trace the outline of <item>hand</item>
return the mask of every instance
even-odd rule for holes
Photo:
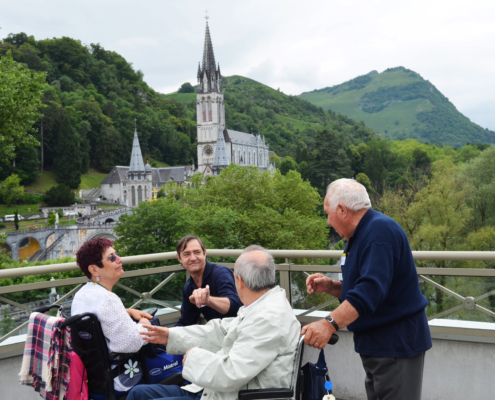
[[[186,352],[183,358],[182,362],[183,368],[185,365],[186,359],[188,355],[188,353],[195,347],[193,347],[188,350]]]
[[[191,303],[196,305],[197,308],[207,305],[210,297],[210,289],[208,284],[204,289],[198,289],[194,290],[192,294],[189,298],[189,299]]]
[[[169,328],[151,325],[147,326],[147,331],[143,331],[139,332],[144,340],[149,343],[162,344],[167,344],[169,335]]]
[[[130,317],[137,321],[139,321],[143,319],[144,318],[150,320],[153,318],[151,315],[146,312],[140,310],[134,309],[126,309],[126,310]]]
[[[309,276],[306,280],[307,291],[310,295],[316,292],[329,293],[329,294],[335,283],[333,280],[319,273],[317,273]]]
[[[150,321],[148,319],[144,318],[142,318],[138,323],[142,325],[151,325]]]
[[[327,320],[321,320],[304,326],[301,331],[301,335],[305,334],[304,342],[305,344],[318,349],[323,349],[330,339],[332,335],[335,331],[335,329]]]

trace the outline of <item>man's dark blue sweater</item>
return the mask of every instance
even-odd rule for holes
[[[200,308],[190,302],[189,298],[192,294],[194,290],[198,288],[191,276],[183,287],[183,293],[181,311],[181,316],[176,326],[187,326],[195,324],[198,322],[201,313],[207,321],[217,318],[236,317],[238,310],[242,305],[236,290],[233,273],[230,269],[224,266],[211,263],[207,260],[203,274],[201,288],[205,288],[209,284],[210,292],[210,296],[228,298],[230,301],[230,308],[226,314],[222,314],[212,308],[207,306]]]
[[[355,351],[360,354],[372,356],[395,357],[399,358],[410,357],[423,353],[432,346],[430,333],[425,311],[427,300],[421,292],[419,287],[416,269],[406,234],[396,222],[383,214],[370,209],[363,216],[349,240],[345,252],[346,257],[342,270],[343,277],[341,301],[347,300],[359,313],[358,319],[349,325],[348,329],[354,332]]]

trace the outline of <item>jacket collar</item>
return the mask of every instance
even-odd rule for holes
[[[202,277],[202,285],[210,274],[212,269],[213,264],[207,260],[206,261],[205,268]],[[190,277],[189,280],[191,281],[191,285],[194,285],[195,287],[195,283],[192,277]]]
[[[254,303],[251,305],[253,306],[246,310],[246,306],[242,306],[238,311],[238,316],[241,320],[250,312],[258,307],[262,306],[262,303],[268,300],[269,302],[269,298],[280,293],[286,291],[278,286],[278,285],[271,289],[262,296]]]

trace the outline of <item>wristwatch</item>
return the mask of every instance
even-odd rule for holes
[[[330,315],[326,316],[325,319],[331,324],[332,324],[336,331],[338,331],[340,329],[338,325]]]

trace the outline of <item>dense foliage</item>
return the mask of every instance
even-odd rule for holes
[[[37,41],[31,36],[22,33],[11,34],[0,43],[0,54],[3,64],[9,59],[5,55],[10,51],[16,61],[32,70],[44,72],[36,76],[45,76],[49,86],[43,97],[43,118],[34,124],[37,131],[33,136],[44,145],[25,154],[20,150],[21,158],[17,160],[17,169],[25,172],[18,174],[26,184],[36,177],[31,173],[38,170],[34,160],[39,160],[43,149],[44,168],[55,168],[57,172],[57,181],[77,189],[81,173],[87,172],[90,166],[107,173],[116,165],[129,165],[135,122],[136,118],[141,147],[146,157],[172,164],[186,164],[192,161],[192,145],[196,135],[194,111],[173,100],[167,100],[150,88],[143,80],[143,73],[135,70],[123,57],[96,44],[86,47],[76,40],[65,37]],[[14,172],[7,168],[0,172],[0,180]],[[36,120],[27,119],[31,126]]]
[[[44,88],[45,74],[32,71],[26,68],[22,65],[14,61],[11,51],[7,51],[0,60],[0,159],[5,162],[9,162],[15,157],[18,147],[35,145],[36,141],[31,134],[33,131],[32,126],[40,116],[39,108],[42,106],[41,99]]]

